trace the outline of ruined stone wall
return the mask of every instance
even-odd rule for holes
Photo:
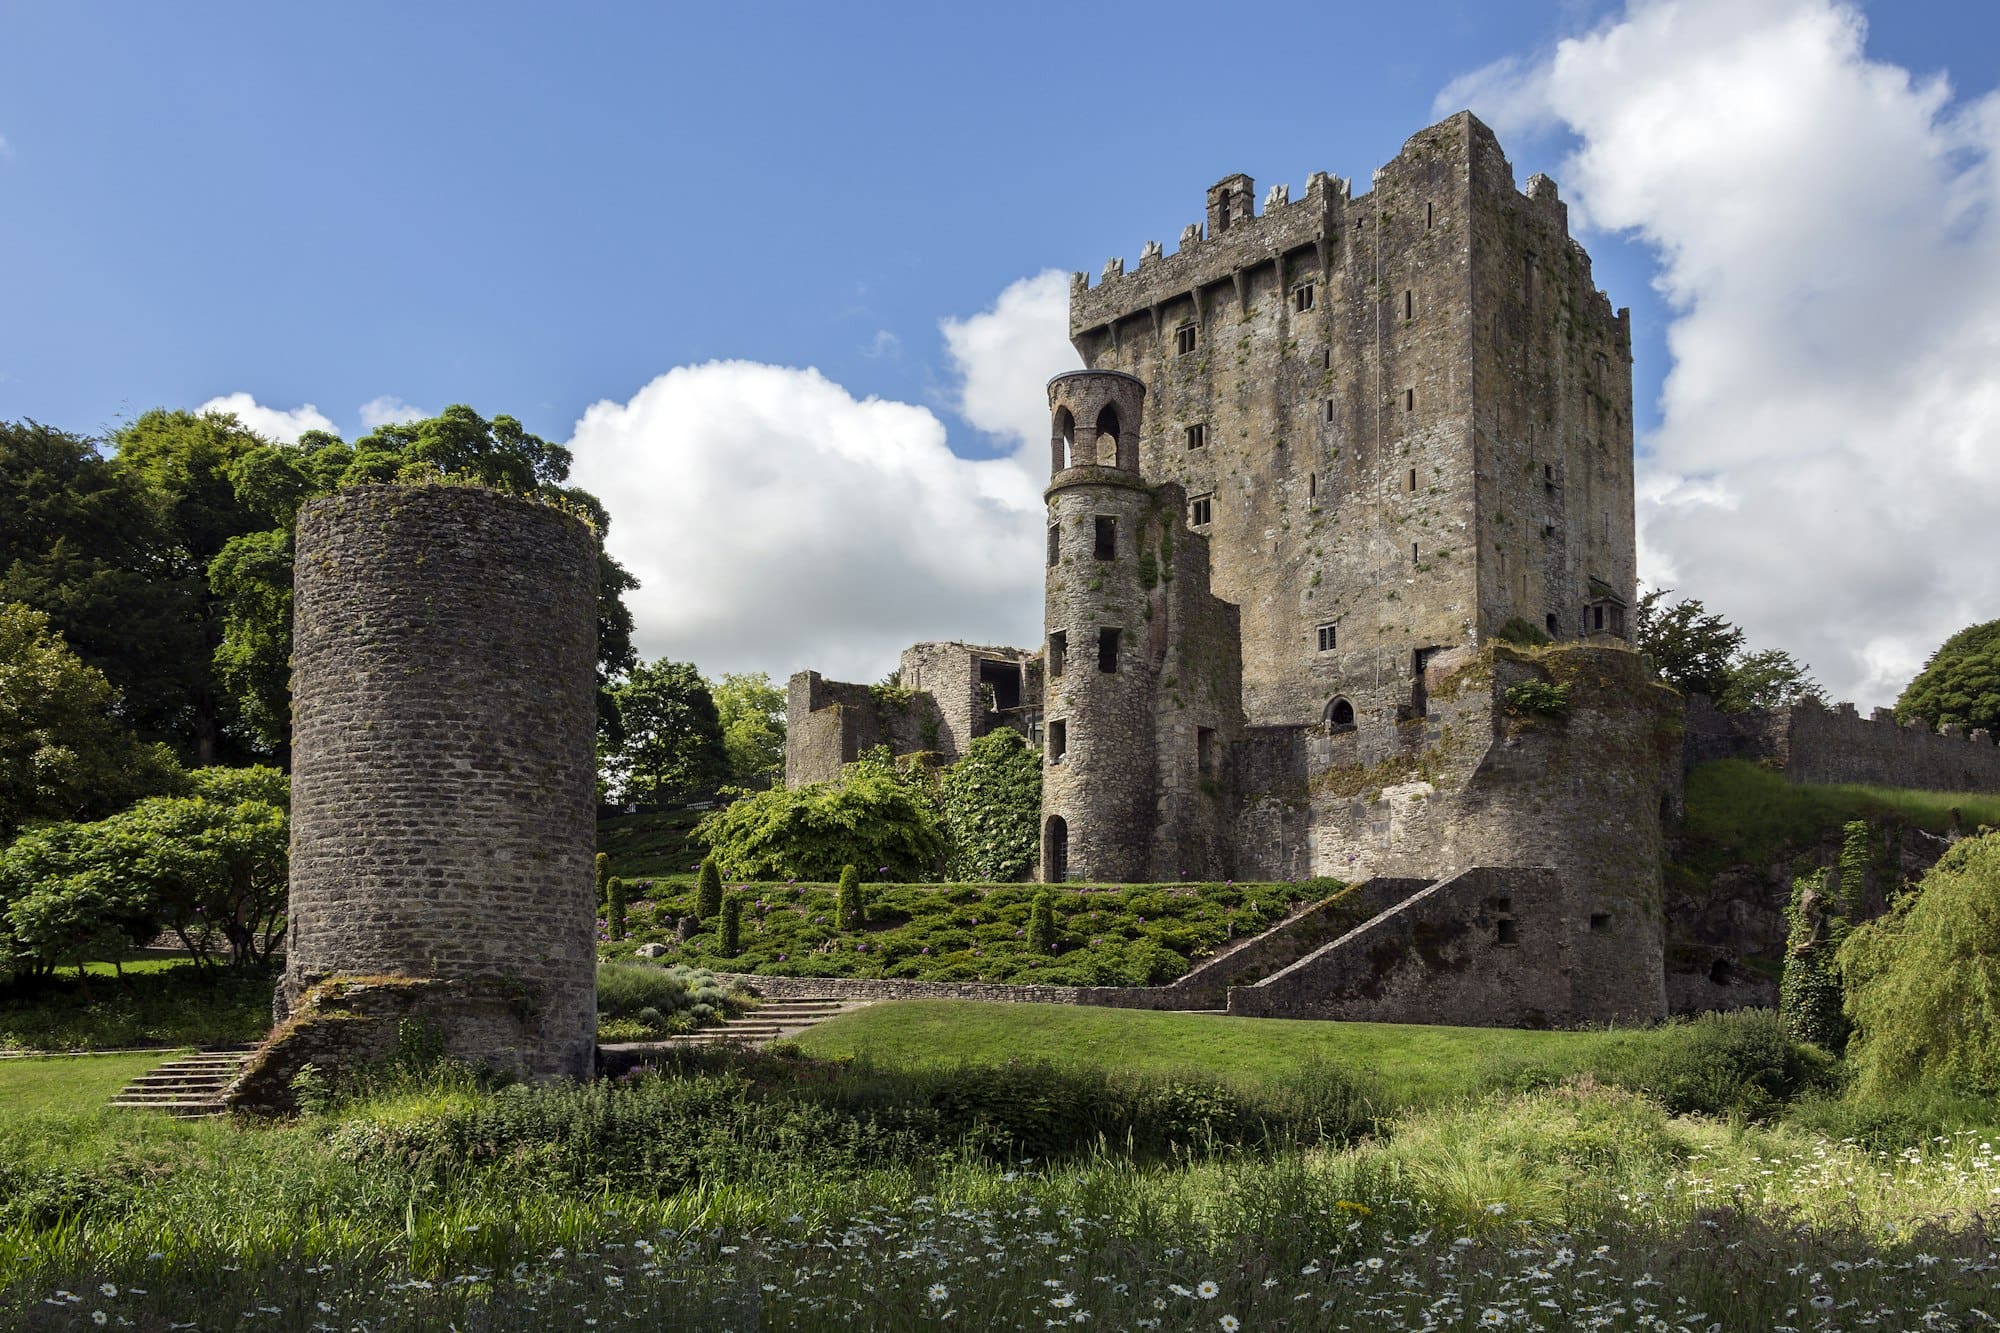
[[[1254,985],[1231,988],[1227,1006],[1232,1015],[1524,1027],[1564,1025],[1576,1020],[1564,923],[1570,907],[1562,878],[1546,869],[1489,867],[1466,871],[1426,887],[1351,932]]]
[[[785,784],[790,788],[838,779],[843,765],[853,762],[868,750],[886,744],[895,756],[938,751],[943,729],[942,716],[935,699],[926,691],[888,690],[857,683],[826,681],[816,672],[797,672],[788,681]]]
[[[1935,731],[1923,723],[1899,725],[1890,709],[1877,709],[1871,719],[1863,719],[1851,704],[1841,704],[1830,710],[1808,701],[1789,709],[1785,774],[1791,781],[1803,783],[1858,783],[1951,792],[2000,792],[2000,751],[1989,732],[1948,727]]]
[[[1233,757],[1235,812],[1233,831],[1235,873],[1238,878],[1267,881],[1300,879],[1312,874],[1312,803],[1307,781],[1311,755],[1316,748],[1323,752],[1318,767],[1326,767],[1324,752],[1330,740],[1323,727],[1293,726],[1247,727]]]
[[[371,485],[313,501],[300,513],[296,545],[293,666],[294,749],[288,954],[279,1007],[288,1012],[317,982],[344,977],[387,975],[502,990],[516,998],[516,1033],[504,1038],[481,1011],[460,1023],[446,1001],[433,1006],[449,1053],[525,1076],[588,1075],[595,1041],[594,835],[597,548],[585,524],[543,504],[474,487]]]
[[[1575,645],[1534,652],[1494,642],[1479,650],[1445,654],[1430,665],[1428,715],[1405,725],[1423,735],[1407,756],[1373,765],[1339,764],[1312,773],[1315,873],[1348,880],[1370,875],[1445,875],[1476,867],[1547,867],[1557,872],[1564,889],[1565,917],[1559,934],[1539,937],[1521,926],[1523,957],[1568,961],[1578,1019],[1655,1018],[1664,1013],[1661,827],[1678,794],[1680,727],[1677,695],[1652,681],[1640,655],[1620,648]],[[1507,703],[1507,688],[1530,680],[1566,688],[1569,710],[1560,716],[1526,712]]]
[[[902,688],[927,694],[934,701],[938,718],[935,744],[929,746],[947,762],[963,755],[970,743],[998,726],[1010,726],[1028,736],[1041,698],[1039,675],[1031,671],[1037,655],[1029,650],[951,642],[924,642],[905,649],[900,658],[898,679]],[[990,666],[1015,673],[1019,701],[1003,716],[994,705],[1000,702],[994,688],[983,681],[983,670]],[[1031,697],[1037,708],[1022,707]]]

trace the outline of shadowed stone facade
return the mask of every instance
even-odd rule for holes
[[[539,503],[474,487],[369,485],[311,502],[300,514],[296,539],[291,877],[287,966],[278,999],[280,1026],[258,1061],[277,1069],[313,1059],[325,1067],[394,1038],[394,1012],[432,1021],[450,1054],[522,1077],[588,1076],[595,1043],[594,815],[597,540],[582,521]],[[358,983],[388,980],[392,1000],[317,1014],[313,996],[347,996]],[[386,1034],[355,1035],[357,1015],[373,1015]]]

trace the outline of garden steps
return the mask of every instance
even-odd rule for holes
[[[135,1078],[111,1102],[110,1106],[129,1109],[148,1109],[183,1118],[219,1116],[226,1112],[225,1091],[241,1072],[253,1051],[248,1047],[207,1050],[168,1061]]]
[[[796,1036],[825,1019],[866,1006],[869,1002],[826,997],[771,1000],[750,1013],[729,1019],[722,1024],[652,1042],[618,1043],[600,1047],[601,1051],[636,1057],[645,1053],[726,1044],[759,1045]]]

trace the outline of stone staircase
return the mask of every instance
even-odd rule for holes
[[[242,1070],[252,1052],[250,1047],[207,1050],[169,1060],[135,1079],[110,1102],[112,1107],[156,1110],[179,1118],[198,1118],[225,1114],[224,1092]]]
[[[750,1013],[732,1018],[722,1024],[670,1038],[659,1044],[668,1048],[733,1043],[757,1045],[795,1036],[825,1019],[865,1006],[869,1002],[822,997],[765,1001]]]

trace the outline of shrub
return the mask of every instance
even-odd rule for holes
[[[664,1034],[735,1011],[742,1006],[708,971],[679,966],[665,968],[636,962],[599,965],[597,975],[600,1039],[637,1039]]]
[[[606,914],[607,934],[612,941],[625,939],[627,929],[626,914],[626,888],[623,878],[614,876],[608,881]]]
[[[1052,951],[1056,943],[1056,929],[1052,901],[1049,893],[1045,890],[1036,895],[1028,924],[1028,939],[1030,950],[1038,954]]]
[[[1544,630],[1517,616],[1508,618],[1499,632],[1498,637],[1507,642],[1523,646],[1538,647],[1550,645],[1553,641]]]
[[[866,920],[866,909],[859,880],[858,868],[851,863],[841,869],[836,898],[835,917],[837,926],[844,931],[858,929]]]
[[[1788,935],[1780,991],[1780,1013],[1792,1038],[1814,1044],[1829,1052],[1839,1053],[1845,1043],[1847,1030],[1835,953],[1847,933],[1846,894],[1833,891],[1825,869],[1795,878],[1787,911]],[[1857,826],[1865,832],[1866,824],[1849,824],[1850,834]]]
[[[611,876],[611,860],[608,853],[600,852],[595,855],[594,865],[595,873],[596,899],[599,907],[607,907],[609,900],[609,884]]]
[[[1851,1055],[1863,1094],[1880,1097],[1910,1083],[1928,1080],[1983,1094],[2000,1091],[2000,834],[1988,834],[1956,843],[1885,918],[1855,928],[1840,951],[1838,960],[1846,983],[1845,1013],[1854,1022]]]
[[[703,859],[700,866],[694,915],[700,921],[705,922],[713,918],[721,909],[723,894],[721,877],[715,856],[711,854]]]
[[[1518,681],[1506,688],[1505,697],[1508,708],[1518,714],[1559,718],[1567,716],[1569,709],[1569,694],[1567,686],[1536,679]]]
[[[742,901],[739,895],[731,895],[723,903],[720,934],[720,951],[724,957],[736,957],[741,951],[741,915]]]
[[[1792,1039],[1777,1014],[1767,1009],[1708,1014],[1658,1030],[1644,1052],[1614,1080],[1656,1099],[1672,1114],[1745,1115],[1758,1119],[1769,1118],[1807,1090],[1831,1086],[1837,1067],[1829,1057]]]
[[[946,849],[932,806],[916,785],[855,764],[840,782],[765,791],[740,799],[702,819],[693,835],[710,848],[722,873],[739,880],[812,879],[824,882],[837,876],[843,864],[882,866],[885,873],[903,880],[925,880],[934,874]]]

